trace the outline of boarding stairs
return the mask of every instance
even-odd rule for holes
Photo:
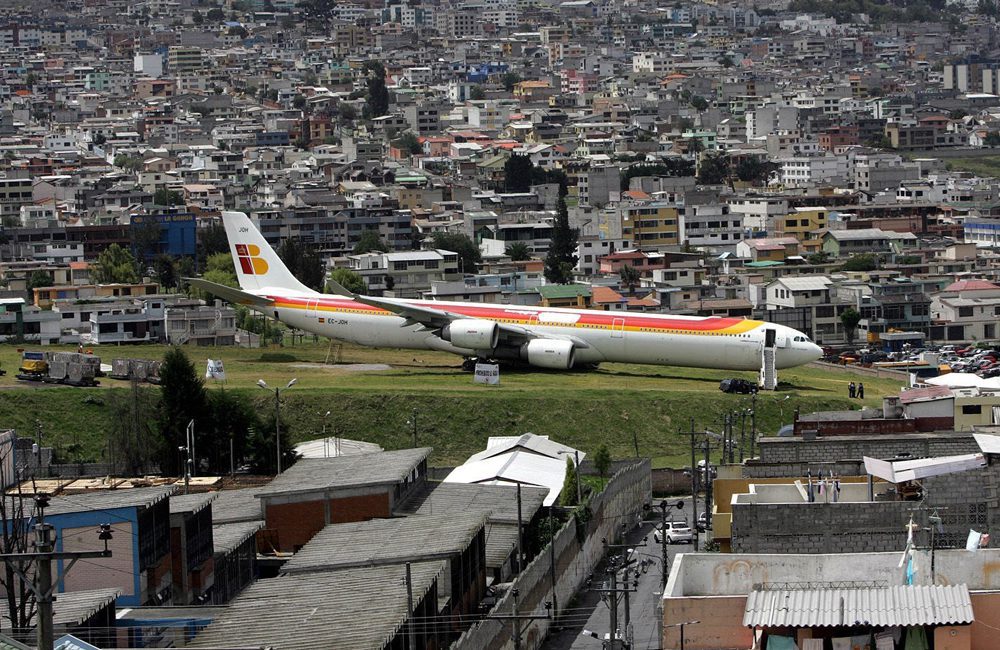
[[[758,380],[758,385],[761,390],[775,390],[777,385],[777,374],[775,365],[776,349],[773,347],[762,347],[762,362]]]

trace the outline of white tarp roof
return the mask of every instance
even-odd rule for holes
[[[526,451],[513,451],[478,460],[471,459],[464,464],[455,468],[443,481],[447,483],[508,484],[512,485],[521,484],[541,487],[550,490],[542,503],[546,506],[554,505],[562,489],[566,473],[566,463],[564,458],[551,458]]]
[[[867,473],[892,483],[899,483],[934,476],[966,471],[986,466],[985,458],[982,453],[950,456],[900,461],[885,461],[868,457],[864,457],[865,468]]]
[[[973,436],[981,451],[985,454],[1000,454],[1000,435],[978,433],[974,433]]]
[[[542,436],[531,433],[526,433],[519,436],[507,436],[489,437],[486,450],[470,456],[467,462],[481,460],[519,449],[550,458],[558,459],[565,464],[565,457],[575,459],[575,454],[579,453],[580,462],[584,459],[585,454],[571,447],[552,441],[546,436]]]
[[[944,386],[954,388],[980,387],[984,380],[980,377],[972,373],[950,373],[927,379],[925,383],[936,386]]]

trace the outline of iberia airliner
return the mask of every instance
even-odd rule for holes
[[[291,326],[323,336],[367,346],[437,350],[467,357],[521,361],[540,368],[563,369],[606,362],[618,362],[738,370],[760,370],[765,347],[774,350],[775,368],[788,368],[817,360],[822,350],[802,333],[789,327],[748,319],[624,313],[593,310],[390,298],[356,295],[335,284],[335,295],[317,293],[295,279],[244,212],[223,212],[223,219],[240,285],[239,290],[198,279],[190,280],[194,285],[235,303],[243,304]]]

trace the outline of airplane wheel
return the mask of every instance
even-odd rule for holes
[[[473,357],[468,357],[463,360],[462,365],[462,370],[468,372],[474,372],[477,361],[477,358]]]

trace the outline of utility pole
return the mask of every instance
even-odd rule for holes
[[[522,504],[521,485],[519,482],[516,487],[517,511],[518,539],[517,540],[517,573],[520,574],[523,568],[523,540]]]
[[[757,408],[756,410],[757,393],[755,392],[752,394],[751,421],[750,452],[748,457],[753,458],[756,438],[756,418]]]
[[[416,634],[413,601],[413,595],[411,565],[410,561],[405,563],[405,576],[407,592],[407,609],[409,616],[408,635],[408,650],[416,650]]]
[[[626,565],[624,573],[624,584],[625,588],[624,593],[624,626],[623,633],[625,640],[626,647],[631,647],[630,618],[630,603],[629,596],[630,590],[628,589],[629,583],[629,579],[630,567]]]
[[[284,388],[276,387],[273,389],[275,398],[275,415],[276,459],[276,475],[280,476],[282,469],[280,434],[280,394],[282,390],[287,390],[297,383],[297,379],[293,377]],[[257,385],[266,390],[272,390],[263,379],[258,379]]]
[[[36,537],[36,552],[1,554],[0,559],[8,565],[34,594],[38,606],[36,632],[36,642],[38,650],[54,650],[53,604],[56,599],[54,593],[57,583],[52,580],[52,561],[69,560],[63,571],[64,577],[80,558],[110,558],[112,554],[108,547],[108,541],[112,539],[111,524],[100,524],[98,539],[104,542],[104,551],[72,552],[53,552],[54,542],[51,536],[52,526],[44,522],[44,510],[49,501],[48,495],[40,493],[34,495],[37,516],[34,528]],[[27,574],[25,564],[36,561],[34,576]]]
[[[699,534],[697,526],[697,506],[698,470],[696,465],[695,452],[695,438],[694,419],[691,418],[690,436],[691,448],[691,488],[693,528],[694,538],[694,551],[698,549]]]
[[[662,554],[661,577],[661,594],[665,589],[669,573],[668,541],[666,535],[665,527],[667,520],[666,514],[669,507],[671,507],[666,500],[662,500],[659,505],[661,512],[661,550]],[[672,506],[679,510],[683,509],[685,503],[681,500],[677,500]],[[696,525],[692,527],[696,530]]]
[[[556,559],[555,546],[556,532],[553,514],[553,509],[549,508],[548,516],[550,532],[550,539],[549,543],[550,551],[550,571],[552,598],[552,613],[555,621],[557,621],[558,615],[558,603],[556,589]]]
[[[742,409],[741,414],[741,440],[739,450],[739,460],[741,464],[744,462],[745,440],[746,430],[746,416],[747,414],[746,409]]]
[[[491,614],[483,617],[484,620],[490,619],[504,621],[511,621],[513,628],[513,640],[515,650],[521,650],[521,630],[520,621],[545,620],[552,620],[551,610],[552,604],[548,602],[543,603],[546,610],[546,615],[527,614],[523,615],[519,613],[519,590],[513,587],[510,592],[513,600],[513,614],[509,615],[501,614]]]
[[[637,591],[638,585],[637,577],[634,585],[630,587],[628,575],[630,566],[635,563],[635,560],[627,560],[619,565],[617,558],[612,558],[608,555],[609,549],[622,548],[630,548],[627,544],[614,545],[608,543],[606,539],[602,539],[608,564],[607,570],[610,575],[610,589],[601,588],[595,590],[608,595],[610,614],[611,644],[608,646],[609,650],[618,650],[630,647],[630,643],[625,639],[629,622],[628,595],[629,591]],[[624,594],[626,611],[625,616],[626,633],[620,633],[619,627],[618,610],[619,594]],[[625,581],[622,588],[618,588],[618,571],[625,568]]]
[[[707,538],[707,529],[710,524],[711,496],[711,486],[712,484],[710,464],[709,459],[710,443],[707,436],[704,443],[705,449],[705,462],[704,501],[706,525],[706,540]]]

